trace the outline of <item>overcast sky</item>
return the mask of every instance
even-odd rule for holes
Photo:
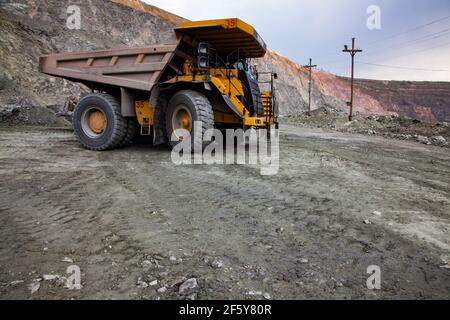
[[[342,53],[343,45],[351,43],[351,37],[355,35],[357,46],[365,51],[357,56],[356,76],[364,78],[406,80],[439,80],[450,81],[450,0],[291,0],[234,0],[222,1],[200,0],[143,0],[146,2],[191,20],[196,20],[238,17],[254,26],[259,32],[270,48],[300,64],[307,64],[309,57],[323,69],[341,75],[349,75],[350,67],[350,55]],[[381,30],[368,30],[367,23],[369,16],[366,11],[370,5],[377,5],[381,10]],[[414,68],[419,70],[405,69]]]

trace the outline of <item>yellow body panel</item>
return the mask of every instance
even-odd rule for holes
[[[219,112],[215,111],[214,114],[214,121],[215,123],[224,124],[231,124],[238,125],[242,123],[241,119],[239,119],[236,115],[227,113]]]
[[[218,26],[222,27],[226,29],[232,29],[236,28],[241,30],[253,36],[255,34],[255,30],[252,26],[237,18],[229,18],[225,19],[216,19],[212,20],[194,21],[186,21],[181,23],[175,30],[180,31],[184,29],[201,28],[211,27]]]
[[[139,124],[144,127],[148,127],[154,124],[154,108],[150,106],[150,105],[149,101],[136,101],[135,106],[135,110]]]
[[[262,57],[266,54],[267,48],[265,43],[254,28],[245,22],[237,18],[231,18],[229,19],[222,19],[198,21],[186,21],[181,23],[175,30],[180,39],[185,42],[194,47],[201,43],[207,43],[213,48],[216,54],[226,57],[238,50],[239,59],[257,58]],[[234,107],[233,113],[214,112],[215,122],[219,123],[236,124],[241,124],[245,126],[251,126],[262,127],[274,124],[276,120],[272,108],[272,92],[266,92],[260,95],[263,102],[264,115],[257,117],[251,113],[248,107],[243,104],[244,88],[238,77],[238,69],[194,68],[192,61],[186,61],[183,66],[183,75],[174,77],[171,82],[185,82],[208,83],[212,85],[223,95],[228,97]]]
[[[263,101],[263,105],[265,113],[263,117],[252,117],[249,111],[239,98],[239,97],[244,95],[244,90],[242,84],[238,78],[238,70],[234,69],[217,69],[211,68],[208,79],[217,89],[222,95],[227,95],[232,103],[243,119],[240,119],[236,114],[227,114],[219,112],[214,112],[215,122],[219,123],[238,124],[242,124],[246,126],[264,127],[268,124],[274,124],[274,120],[272,112],[272,96],[270,92],[264,92],[261,94]],[[203,74],[197,74],[193,77],[192,69],[189,65],[185,65],[184,70],[186,74],[176,78],[175,82],[204,82],[207,80],[207,76]],[[227,74],[231,74],[231,79],[228,79]]]

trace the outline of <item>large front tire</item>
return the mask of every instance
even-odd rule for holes
[[[177,129],[183,129],[189,132],[191,137],[193,151],[198,147],[202,148],[204,146],[203,141],[203,136],[206,131],[214,128],[214,115],[212,106],[207,97],[200,93],[192,90],[184,90],[175,94],[170,101],[168,107],[166,114],[166,127],[169,140],[172,146],[175,146],[183,141],[183,137],[176,134],[174,134]],[[195,121],[199,123],[198,128],[200,132],[200,126],[201,128],[201,136],[198,132],[195,136],[194,133]],[[176,138],[174,142],[171,140],[173,133]]]
[[[99,151],[110,150],[121,146],[125,142],[129,125],[127,121],[121,114],[121,109],[120,102],[111,95],[103,93],[94,93],[86,96],[80,100],[75,109],[73,117],[73,125],[75,134],[78,140],[83,147],[90,150]]]

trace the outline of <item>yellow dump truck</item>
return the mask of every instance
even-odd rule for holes
[[[103,151],[127,145],[138,135],[151,136],[155,144],[170,143],[174,146],[184,138],[175,136],[175,142],[171,138],[173,133],[182,129],[192,133],[194,129],[194,122],[199,122],[203,132],[212,128],[224,129],[231,128],[267,128],[278,126],[278,115],[274,84],[277,75],[271,72],[258,73],[251,59],[264,57],[267,46],[253,27],[238,19],[225,19],[181,23],[174,31],[178,42],[171,44],[139,48],[56,54],[40,57],[40,71],[46,74],[85,84],[93,91],[78,101],[73,112],[73,125],[75,133],[82,146],[90,150]]]

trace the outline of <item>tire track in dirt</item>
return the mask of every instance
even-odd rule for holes
[[[60,262],[64,256],[74,257],[76,262],[82,262],[82,269],[89,270],[86,262],[90,255],[107,254],[104,247],[109,248],[110,244],[102,243],[109,224],[102,223],[101,214],[105,209],[109,210],[108,187],[103,190],[100,182],[104,181],[104,171],[83,167],[83,160],[77,159],[78,163],[62,167],[53,172],[44,170],[58,162],[60,154],[55,155],[47,151],[60,146],[57,141],[62,137],[57,135],[44,135],[39,138],[45,141],[36,142],[37,138],[30,136],[29,143],[23,143],[19,146],[23,149],[19,158],[17,151],[9,152],[10,144],[2,147],[2,159],[13,159],[15,169],[27,174],[2,174],[2,181],[7,182],[0,184],[1,199],[0,205],[2,209],[0,233],[2,257],[2,275],[26,277],[28,282],[33,277],[54,271],[65,272],[65,265]],[[97,274],[97,270],[93,270],[90,274],[86,274],[86,282],[101,282],[101,275]],[[35,161],[33,166],[29,166],[29,157],[40,157],[41,161]],[[77,296],[77,294],[59,290],[63,297]],[[28,297],[27,289],[19,288],[19,296]],[[100,257],[100,264],[110,264],[106,258]],[[90,286],[86,286],[84,294],[89,294]],[[65,156],[71,158],[77,157],[69,152]],[[76,147],[76,152],[81,151],[73,141],[71,145]],[[94,202],[90,195],[99,195]],[[6,272],[6,268],[14,271],[11,275]],[[3,262],[8,262],[8,266],[4,266]],[[95,286],[93,292],[99,291]],[[28,260],[27,265],[22,262]],[[35,271],[29,276],[31,270]]]
[[[175,167],[169,162],[147,163],[137,153],[137,158],[130,157],[128,164],[140,169],[133,168],[141,174],[129,180],[127,176],[131,173],[123,168],[113,173],[121,181],[128,181],[148,192],[140,195],[143,199],[147,197],[166,209],[166,213],[171,224],[184,227],[176,230],[176,234],[161,242],[156,242],[157,247],[165,246],[167,249],[188,251],[198,247],[202,248],[203,254],[210,255],[220,254],[241,267],[249,263],[264,264],[266,269],[272,269],[272,276],[286,281],[285,286],[290,286],[292,291],[287,297],[304,296],[304,287],[294,288],[291,279],[305,278],[306,274],[298,271],[302,269],[298,262],[304,255],[311,256],[318,255],[317,264],[333,266],[337,260],[342,262],[337,267],[348,273],[353,272],[356,266],[360,271],[360,282],[352,282],[354,291],[364,295],[364,263],[371,258],[380,261],[384,260],[384,252],[391,251],[389,255],[400,256],[405,262],[402,266],[403,270],[409,270],[418,279],[423,278],[422,273],[408,267],[409,262],[417,262],[415,256],[421,255],[422,246],[418,248],[410,242],[389,231],[379,227],[373,227],[370,236],[358,217],[346,215],[346,209],[339,200],[322,197],[304,191],[306,186],[291,179],[281,182],[279,178],[261,178],[255,169],[236,167]],[[139,218],[137,223],[129,222],[130,228],[144,234],[153,228],[141,224]],[[273,232],[283,226],[295,236],[281,236]],[[399,269],[397,261],[390,259],[387,266],[397,274]],[[252,229],[263,230],[258,241],[249,241],[256,232]],[[339,273],[332,269],[325,272],[323,278],[330,278]],[[249,261],[249,257],[253,258],[258,253],[265,256],[271,255],[274,259],[258,258]],[[207,215],[200,218],[196,215],[207,204]],[[271,208],[276,209],[277,217],[264,213]],[[275,248],[272,252],[257,245],[262,243]],[[324,235],[320,245],[316,244],[318,232]],[[219,217],[220,224],[215,216],[211,219],[209,215],[218,212],[223,215]],[[392,285],[389,295],[393,296],[399,290]],[[368,255],[363,261],[359,258],[349,265],[349,260]],[[191,243],[180,245],[181,239],[187,239]],[[158,223],[156,229],[168,228]],[[291,168],[292,163],[284,163],[286,168]],[[333,209],[333,215],[324,219],[323,215],[329,215]],[[291,175],[283,172],[279,174],[284,177]],[[345,225],[353,226],[343,232]],[[245,180],[244,184],[237,183],[240,179]],[[404,295],[410,289],[403,288]],[[403,246],[410,248],[405,253]],[[297,204],[294,199],[304,201]],[[287,159],[297,159],[292,155]],[[237,205],[245,202],[245,207]],[[396,242],[402,245],[393,246]],[[204,236],[198,235],[200,231]]]
[[[425,216],[441,216],[443,226],[449,221],[444,213],[449,203],[440,198],[450,191],[442,187],[446,178],[437,172],[446,168],[445,155],[432,155],[436,167],[427,167],[428,156],[403,146],[395,152],[374,140],[369,146],[347,134],[346,141],[324,139],[319,136],[299,137],[289,129],[282,136],[280,174],[272,177],[260,177],[258,167],[230,166],[173,166],[168,149],[137,146],[112,152],[97,153],[81,150],[69,133],[7,132],[0,140],[0,283],[0,297],[29,297],[27,283],[40,274],[63,271],[66,265],[59,260],[69,255],[82,267],[84,288],[79,292],[70,292],[52,284],[45,284],[35,298],[176,298],[178,285],[184,278],[197,277],[201,288],[198,298],[256,298],[246,294],[249,290],[269,292],[273,298],[425,298],[449,296],[449,272],[438,267],[442,250],[387,225],[391,218],[401,223],[406,217],[400,214],[388,216],[389,210],[408,210],[413,205],[423,209]],[[366,267],[373,263],[382,265],[384,283],[382,291],[375,294],[365,288]],[[138,277],[148,281],[156,279],[169,290],[164,294],[158,294],[155,288],[139,289],[136,285]],[[402,166],[405,152],[412,159],[420,159],[418,175],[413,181],[414,171]],[[13,289],[6,284],[23,277],[26,284]],[[210,267],[213,260],[222,260],[225,267],[217,269]],[[378,208],[387,216],[377,219],[370,213]],[[418,194],[428,201],[426,206],[416,198]],[[362,222],[368,217],[374,222],[368,226]],[[151,261],[147,271],[141,264],[145,261]],[[414,193],[403,195],[409,187]],[[431,183],[419,185],[429,179]]]

